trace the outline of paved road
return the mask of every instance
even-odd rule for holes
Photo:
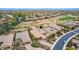
[[[58,39],[58,40],[52,49],[53,50],[62,50],[68,39],[69,39],[73,36],[79,33],[79,29],[77,29],[72,31],[71,31],[67,33]]]

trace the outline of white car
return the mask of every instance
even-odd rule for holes
[[[67,41],[62,42],[65,43]]]

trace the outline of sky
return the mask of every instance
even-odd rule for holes
[[[75,8],[79,7],[78,3],[79,5],[79,1],[77,0],[0,0],[0,7],[3,8],[70,8],[74,7]],[[71,2],[72,2],[72,3],[71,4]]]

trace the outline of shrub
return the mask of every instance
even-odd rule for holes
[[[20,46],[21,41],[18,39],[17,38],[14,45],[16,46]]]
[[[75,48],[69,47],[67,47],[66,50],[75,50]]]

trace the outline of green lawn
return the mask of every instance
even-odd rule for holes
[[[71,21],[75,19],[76,18],[71,16],[65,15],[67,16],[64,16],[60,18],[59,19],[59,20],[64,21]]]

